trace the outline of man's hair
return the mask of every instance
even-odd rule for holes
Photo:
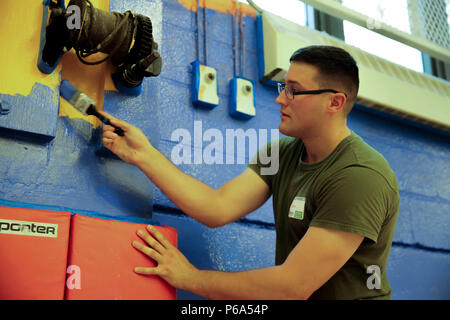
[[[299,49],[293,53],[290,59],[290,62],[302,62],[317,67],[319,74],[319,79],[316,79],[323,88],[321,89],[333,89],[338,90],[340,89],[347,94],[348,99],[345,108],[345,114],[347,115],[351,110],[356,100],[359,87],[359,77],[357,64],[353,57],[346,51],[340,48],[331,46],[317,46],[310,46]],[[324,86],[332,86],[328,88]]]

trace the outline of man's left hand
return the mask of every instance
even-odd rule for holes
[[[157,266],[152,268],[148,267],[137,267],[133,270],[138,274],[147,275],[158,275],[174,287],[181,289],[185,289],[190,281],[194,278],[196,274],[199,270],[193,266],[181,252],[173,245],[154,227],[150,225],[146,228],[148,232],[139,229],[137,233],[141,239],[143,239],[148,246],[138,241],[133,241],[132,246],[152,259],[157,263]]]

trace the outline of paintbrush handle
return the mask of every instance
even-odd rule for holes
[[[111,123],[110,119],[107,118],[98,112],[95,106],[91,104],[87,109],[86,112],[89,115],[93,115],[95,116],[102,121],[103,124],[109,125],[115,128],[115,133],[120,136],[124,136],[124,132],[121,128],[116,126]]]
[[[109,119],[105,118],[106,120],[101,122],[105,123],[104,124],[112,126],[115,128],[115,133],[120,136],[124,136],[124,133],[123,129],[112,124]]]

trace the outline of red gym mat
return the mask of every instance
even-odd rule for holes
[[[37,299],[48,300],[58,300],[64,298],[66,271],[70,222],[70,213],[66,212],[10,207],[0,207],[0,300],[20,300],[24,299],[31,300]]]
[[[154,267],[156,263],[132,247],[133,240],[143,241],[136,234],[137,230],[141,229],[145,231],[147,224],[105,219],[75,214],[72,218],[68,266],[73,268],[73,273],[68,274],[68,283],[65,298],[69,300],[81,299],[113,300],[117,299],[132,300],[171,300],[176,299],[176,289],[157,276],[144,276],[134,273],[134,267],[138,266],[145,267]],[[167,226],[155,226],[173,245],[177,246],[177,230]]]

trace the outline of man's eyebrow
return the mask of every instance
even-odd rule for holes
[[[303,87],[298,81],[292,80],[286,80],[285,78],[285,82],[286,84],[290,84],[293,85],[291,84],[297,85],[301,87]]]

